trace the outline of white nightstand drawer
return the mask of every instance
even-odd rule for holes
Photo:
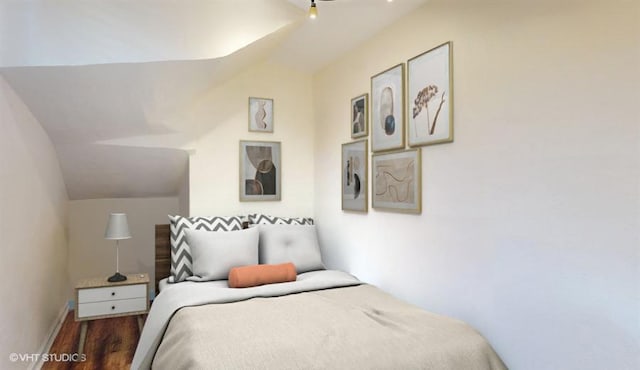
[[[78,303],[80,304],[93,302],[97,302],[119,300],[134,298],[145,298],[147,294],[147,284],[137,284],[133,285],[125,285],[119,286],[84,289],[78,289]]]
[[[147,307],[146,297],[141,298],[125,299],[100,302],[86,303],[82,303],[78,304],[78,318],[83,318],[97,316],[115,315],[132,312],[146,311]]]

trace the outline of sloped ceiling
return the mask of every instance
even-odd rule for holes
[[[48,133],[56,148],[70,199],[175,196],[188,165],[188,143],[198,134],[188,118],[188,105],[206,91],[259,61],[267,60],[312,73],[408,12],[423,4],[424,0],[342,0],[318,3],[320,15],[316,20],[309,20],[306,15],[309,2],[305,0],[147,0],[127,1],[97,0],[89,2],[74,0],[48,0],[34,1],[0,0],[0,72],[23,100]]]

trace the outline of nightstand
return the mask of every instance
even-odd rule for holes
[[[127,280],[119,282],[108,282],[106,277],[83,279],[76,284],[76,294],[75,321],[81,321],[81,330],[78,349],[78,354],[83,352],[87,329],[87,321],[91,320],[133,315],[138,315],[138,325],[141,331],[143,324],[141,315],[147,313],[149,309],[149,298],[148,293],[149,275],[145,274],[133,274],[127,275]]]

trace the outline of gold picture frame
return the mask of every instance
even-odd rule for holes
[[[269,98],[249,97],[248,104],[248,130],[251,132],[258,132],[273,133],[274,129],[274,100]]]
[[[452,42],[448,41],[408,60],[407,65],[407,88],[408,100],[407,109],[408,125],[407,129],[408,145],[412,147],[451,142],[453,141],[453,93]]]
[[[371,167],[372,175],[372,207],[376,209],[406,213],[422,213],[422,183],[421,152],[420,148],[373,154]]]
[[[351,138],[355,139],[368,136],[368,123],[369,119],[368,110],[368,98],[369,94],[366,93],[351,99],[351,121],[350,126]]]
[[[341,198],[342,210],[347,211],[364,212],[368,212],[368,140],[363,139],[353,142],[342,144],[342,157],[341,174],[342,172]]]
[[[405,79],[405,63],[400,63],[372,77],[371,78],[371,119],[370,123],[371,133],[371,151],[376,152],[403,149],[405,146],[405,109],[404,107],[405,95],[404,83]]]
[[[248,201],[281,201],[281,143],[269,141],[240,141],[239,186],[239,200],[243,202]]]

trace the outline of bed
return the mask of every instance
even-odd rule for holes
[[[132,369],[424,369],[506,369],[504,364],[484,337],[464,322],[428,312],[395,298],[372,285],[367,284],[344,272],[314,267],[298,273],[295,281],[240,288],[229,288],[227,280],[187,281],[167,284],[161,281],[172,274],[166,260],[170,249],[168,225],[157,225],[156,230],[156,287],[162,287],[151,308],[132,363]],[[279,231],[280,243],[287,244],[288,253],[298,247],[284,241],[294,228],[290,227]],[[261,243],[267,239],[262,231],[271,227],[256,227]],[[259,261],[265,257],[260,243]],[[197,267],[194,251],[194,274]],[[311,231],[303,231],[304,235],[311,235]],[[295,260],[300,256],[288,255]]]

